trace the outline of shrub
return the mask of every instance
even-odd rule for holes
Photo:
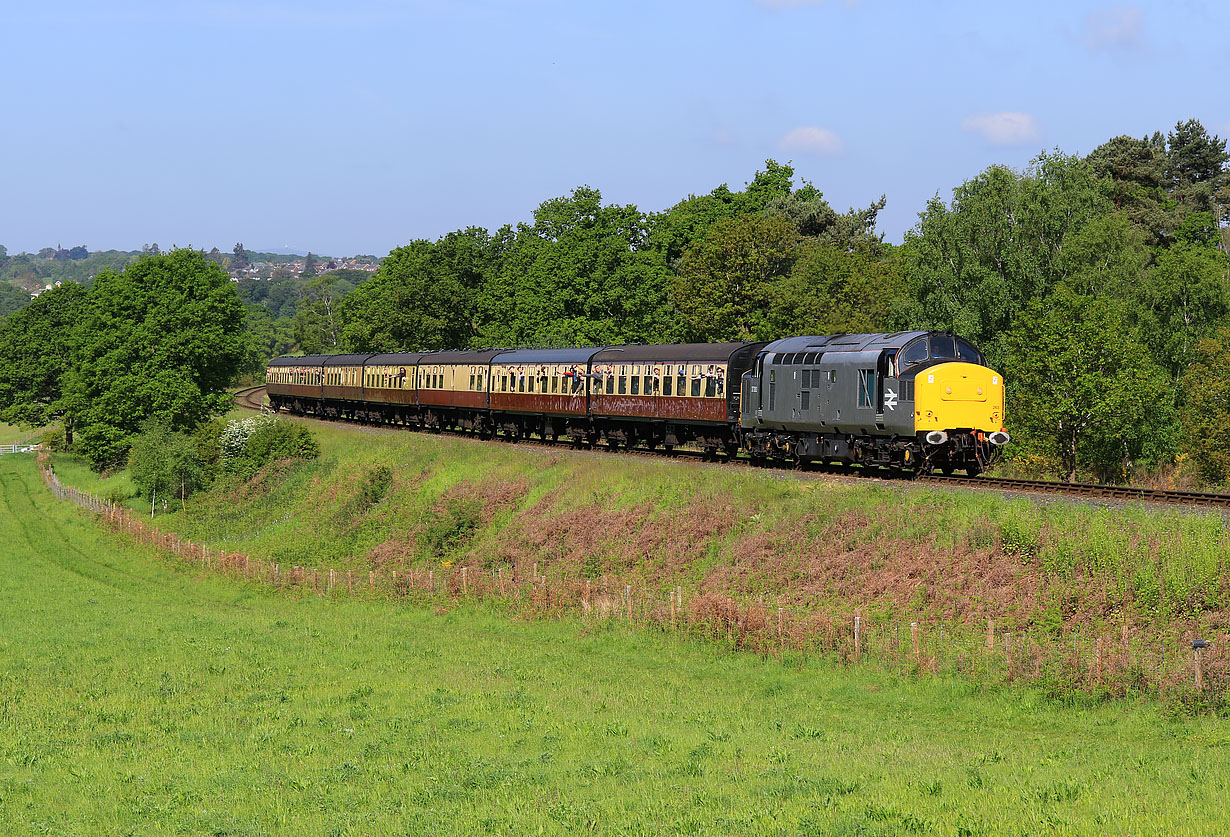
[[[319,445],[306,427],[288,419],[265,414],[229,422],[218,434],[217,445],[220,466],[226,471],[237,474],[246,479],[254,475],[268,463],[286,459],[313,459],[319,454]]]
[[[150,421],[144,425],[140,434],[132,442],[128,463],[131,476],[141,495],[153,501],[160,495],[164,498],[177,497],[183,502],[194,492],[208,484],[210,475],[197,456],[197,446],[193,436],[173,431],[165,425]]]

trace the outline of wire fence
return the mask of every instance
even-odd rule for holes
[[[406,599],[422,603],[468,600],[498,600],[528,615],[623,621],[709,640],[733,648],[768,654],[820,655],[851,663],[877,662],[917,674],[960,675],[981,683],[1035,683],[1058,696],[1075,692],[1111,697],[1146,693],[1205,707],[1224,698],[1230,685],[1230,635],[1201,633],[1188,625],[1146,633],[1123,623],[1116,632],[1078,629],[1063,633],[1010,626],[988,617],[985,624],[840,616],[803,610],[763,597],[742,601],[720,593],[685,590],[682,585],[647,588],[604,575],[593,579],[572,574],[539,572],[539,565],[406,567],[363,571],[289,565],[203,545],[158,529],[124,506],[60,483],[45,452],[38,457],[42,479],[55,495],[99,515],[106,527],[211,572],[305,595]]]

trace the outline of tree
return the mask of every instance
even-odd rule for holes
[[[1032,301],[1043,298],[1056,283],[1066,280],[1074,262],[1068,251],[1086,225],[1110,213],[1109,185],[1084,161],[1058,153],[1040,155],[1026,172],[1020,175],[1003,166],[993,166],[954,190],[950,207],[937,198],[929,202],[918,223],[907,235],[902,253],[912,285],[913,307],[909,318],[916,327],[950,329],[977,342],[996,366],[1003,363],[1002,339],[1021,310]]]
[[[1201,478],[1209,483],[1224,484],[1230,477],[1230,447],[1225,442],[1230,436],[1230,328],[1223,327],[1213,336],[1199,341],[1193,348],[1191,362],[1180,381],[1183,393],[1181,417],[1186,447]]]
[[[1191,349],[1201,338],[1211,334],[1230,312],[1230,287],[1227,282],[1230,263],[1224,253],[1199,244],[1180,242],[1158,254],[1156,263],[1136,290],[1143,330],[1147,344],[1155,348],[1155,355],[1176,382],[1189,362]]]
[[[790,271],[797,253],[799,237],[793,223],[781,216],[747,215],[716,222],[704,240],[693,245],[685,254],[672,286],[672,298],[683,322],[686,339],[701,341],[745,340],[763,338],[770,330],[767,312],[771,287]]]
[[[44,293],[0,322],[0,421],[31,427],[40,427],[54,421],[63,421],[67,443],[71,446],[82,405],[81,401],[65,391],[64,381],[75,367],[76,328],[87,306],[87,291],[81,284],[67,283]]]
[[[78,245],[68,250],[67,255],[69,259],[77,261],[86,259],[90,256],[88,249],[83,245]]]
[[[1178,122],[1174,130],[1168,134],[1167,169],[1171,192],[1183,212],[1213,212],[1216,204],[1215,194],[1226,185],[1227,177],[1225,167],[1230,158],[1226,150],[1226,140],[1210,134],[1198,120],[1190,119],[1185,122]]]
[[[247,252],[242,243],[236,243],[233,249],[233,256],[230,266],[232,270],[247,270],[250,266],[250,260]]]
[[[183,507],[187,498],[208,483],[208,469],[198,456],[198,441],[190,434],[175,431],[165,424],[155,421],[147,421],[142,428],[142,432],[133,439],[128,461],[130,476],[143,497],[150,500],[152,517],[158,497],[178,499]]]
[[[333,273],[313,278],[303,286],[292,327],[295,340],[300,349],[308,354],[335,352],[341,347],[342,332],[342,319],[339,312],[339,302],[352,287]]]
[[[581,186],[568,195],[544,202],[534,212],[534,224],[502,229],[491,244],[498,265],[477,296],[475,345],[533,345],[566,346],[629,342],[654,342],[671,340],[677,332],[668,301],[669,273],[661,251],[649,244],[650,220],[633,205],[603,205],[599,190]]]
[[[1036,452],[1054,463],[1059,477],[1070,483],[1080,468],[1101,479],[1118,481],[1130,474],[1137,461],[1156,462],[1166,457],[1173,445],[1174,417],[1169,400],[1155,397],[1166,386],[1166,375],[1137,337],[1122,303],[1088,297],[1059,285],[1046,301],[1032,300],[1006,339],[1008,366],[1011,371],[1007,416],[1020,452]]]
[[[1165,244],[1176,223],[1172,204],[1168,203],[1167,187],[1169,183],[1165,145],[1159,133],[1152,140],[1118,136],[1096,148],[1086,159],[1096,174],[1107,179],[1110,184],[1109,196],[1116,210],[1125,214],[1132,224],[1144,232],[1148,245]]]
[[[815,242],[806,242],[800,247],[789,274],[772,282],[766,290],[768,301],[768,320],[764,338],[806,334],[864,333],[897,330],[899,315],[898,307],[909,290],[899,260],[878,260],[868,250],[852,253],[840,248]]]
[[[7,282],[0,281],[0,319],[26,306],[31,301],[30,294],[22,289]]]
[[[153,418],[174,430],[186,431],[211,415],[228,409],[231,403],[225,388],[247,357],[247,343],[242,330],[244,311],[228,275],[197,251],[184,249],[141,259],[119,273],[105,271],[97,277],[76,333],[76,364],[65,377],[64,392],[79,410],[81,452],[99,467],[123,461],[130,438],[147,418]]]
[[[309,278],[317,276],[317,257],[309,251],[305,258],[303,268],[299,275],[302,278]]]
[[[471,292],[485,268],[486,230],[467,230],[465,234],[454,234],[449,245],[423,240],[414,241],[391,252],[375,275],[359,286],[342,304],[344,345],[356,352],[381,352],[465,347],[474,333],[474,300]],[[464,258],[458,255],[471,245],[477,248]],[[462,245],[459,239],[464,239],[470,244]]]

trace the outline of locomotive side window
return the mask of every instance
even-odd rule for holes
[[[957,354],[960,359],[975,364],[982,364],[982,358],[981,353],[968,342],[958,337],[957,342]]]
[[[872,405],[872,395],[875,391],[874,370],[859,370],[859,380],[858,403],[858,408],[870,408]]]

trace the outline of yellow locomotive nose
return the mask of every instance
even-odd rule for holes
[[[976,430],[990,433],[1004,430],[1004,391],[1002,377],[998,372],[979,365],[962,362],[949,362],[930,367],[918,373],[915,382],[916,431]]]

